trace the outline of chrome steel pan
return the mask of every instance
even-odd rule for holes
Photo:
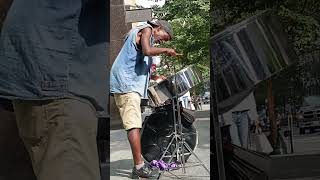
[[[197,67],[193,65],[185,68],[181,70],[174,75],[159,83],[148,88],[148,95],[149,99],[154,106],[159,106],[165,103],[165,102],[175,96],[177,92],[178,97],[180,97],[191,89],[202,82],[202,77],[200,71],[196,68]],[[175,79],[176,81],[177,91],[175,88]]]

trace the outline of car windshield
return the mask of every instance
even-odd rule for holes
[[[210,92],[205,92],[203,96],[206,97],[210,96]]]
[[[306,106],[315,106],[320,105],[320,96],[307,96],[309,97],[305,97],[304,100],[303,105]]]

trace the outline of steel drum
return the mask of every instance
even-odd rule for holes
[[[265,80],[278,73],[293,63],[298,59],[291,45],[288,41],[286,33],[283,30],[279,21],[270,11],[266,11],[259,14],[228,28],[211,38],[211,42],[210,46],[212,66],[213,73],[215,77],[218,105],[218,109],[222,112],[228,111],[242,101],[253,89],[256,85]]]
[[[141,139],[142,155],[146,161],[159,160],[165,151],[170,141],[174,136],[174,124],[173,115],[172,104],[168,104],[160,107],[157,107],[155,112],[145,119],[141,131]],[[193,124],[194,120],[194,116],[183,111],[182,111],[181,115],[182,129],[186,142],[190,147],[193,151],[195,149],[198,141],[198,136],[197,131]],[[167,156],[163,160],[167,163],[175,148],[175,139],[172,145],[168,149]],[[185,155],[186,160],[189,158],[190,154],[186,152]],[[178,160],[174,156],[173,161]],[[177,110],[176,113],[177,116]]]
[[[148,97],[151,102],[152,105],[156,106],[160,106],[164,104],[168,100],[176,96],[176,92],[179,98],[191,89],[202,82],[202,77],[200,71],[195,67],[197,66],[192,65],[181,70],[175,74],[175,75],[168,78],[155,85],[149,87],[148,90]],[[175,79],[177,82],[177,91],[175,88]]]

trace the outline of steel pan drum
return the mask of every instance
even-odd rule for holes
[[[278,73],[293,63],[298,59],[291,45],[288,41],[286,33],[283,30],[279,21],[272,13],[267,11],[259,14],[228,28],[220,33],[212,37],[210,46],[211,52],[211,59],[213,67],[211,67],[214,72],[216,82],[218,107],[220,112],[229,110],[230,109],[242,101],[253,89],[256,85],[265,80]]]
[[[171,104],[162,106],[156,110],[156,112],[152,114],[144,120],[143,125],[141,132],[141,138],[142,154],[145,160],[149,162],[153,160],[158,160],[160,159],[174,134],[173,115],[172,105]],[[197,131],[193,124],[195,118],[189,114],[185,112],[181,112],[181,118],[183,130],[184,135],[186,142],[190,147],[193,151],[195,149],[198,141],[198,136]],[[171,146],[169,147],[167,155],[170,156],[173,152],[175,148],[175,139]],[[185,155],[186,160],[189,158],[190,154],[186,152]],[[163,159],[166,163],[169,159],[169,157],[166,157]],[[176,157],[172,159],[176,162]]]
[[[181,70],[174,75],[159,83],[155,85],[149,87],[148,92],[148,97],[152,104],[156,106],[160,106],[164,104],[165,102],[173,97],[175,97],[175,96],[177,92],[178,97],[180,97],[185,94],[189,90],[202,82],[202,77],[200,71],[195,67],[197,66],[190,66]],[[177,82],[177,91],[175,88],[175,79]]]

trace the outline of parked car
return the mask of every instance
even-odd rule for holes
[[[307,131],[311,133],[315,131],[316,129],[320,129],[320,96],[306,96],[308,97],[304,97],[302,106],[301,107],[298,112],[298,125],[300,134],[305,134]]]
[[[202,97],[202,100],[204,104],[209,104],[210,102],[210,92],[207,91],[207,93],[206,91]]]

